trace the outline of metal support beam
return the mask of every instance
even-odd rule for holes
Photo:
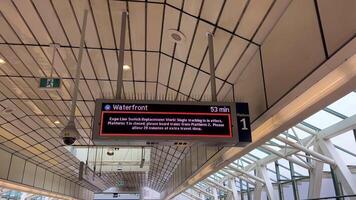
[[[236,185],[234,177],[233,179],[232,177],[229,181],[229,187],[231,188],[232,192],[232,194],[233,200],[239,200],[239,194],[238,196]]]
[[[245,181],[252,185],[256,185],[256,182],[254,182],[247,178],[240,175],[237,175],[235,171],[235,173],[231,172],[226,169],[220,169],[223,171],[228,174],[232,177],[237,177],[244,180]]]
[[[286,156],[282,153],[271,148],[265,145],[264,145],[260,147],[280,157],[285,158],[285,159],[290,161],[298,165],[307,169],[311,169],[311,166],[310,166],[305,163],[290,156]]]
[[[204,199],[194,194],[188,190],[187,190],[184,192],[195,199],[199,200],[203,200]]]
[[[280,136],[278,136],[275,138],[295,148],[305,152],[317,158],[322,161],[331,165],[335,165],[335,161],[332,159],[323,155],[313,151],[297,143],[291,141],[287,139]]]
[[[247,172],[241,169],[239,169],[233,166],[229,165],[227,167],[242,174],[243,174],[248,177],[254,180],[262,183],[265,184],[264,180]]]
[[[191,197],[190,194],[189,194],[185,192],[181,193],[181,194],[191,200],[195,200],[195,198]]]
[[[217,101],[216,82],[215,77],[215,70],[214,53],[213,41],[213,37],[212,33],[207,33],[208,39],[209,60],[210,68],[210,75],[211,91],[212,101],[215,102]]]
[[[309,199],[316,198],[320,197],[321,185],[322,182],[323,168],[324,163],[323,163],[313,160],[312,163],[313,168],[309,170],[310,175],[310,179],[308,191],[308,197]],[[318,145],[314,145],[314,151],[319,152],[320,152]]]
[[[257,169],[257,173],[258,177],[262,178],[264,180],[265,184],[264,184],[268,198],[271,200],[275,200],[276,198],[274,194],[274,191],[272,183],[267,173],[267,170],[265,165],[259,165]]]
[[[200,192],[207,196],[210,196],[214,198],[214,195],[206,191],[205,191],[199,187],[198,186],[194,186],[190,189],[196,190],[194,191]]]
[[[221,189],[222,190],[229,191],[227,192],[231,192],[233,191],[229,188],[219,183],[217,183],[209,178],[206,179],[202,182],[204,182],[209,185],[213,187],[217,187]]]
[[[354,115],[337,123],[326,128],[319,132],[319,135],[325,139],[329,139],[346,132],[351,130],[356,129],[356,115]]]
[[[356,194],[356,179],[351,173],[346,164],[342,158],[337,151],[335,147],[329,139],[325,140],[321,138],[318,138],[316,145],[319,145],[321,152],[335,160],[335,166],[332,166],[346,193],[349,194]]]
[[[218,200],[218,196],[217,189],[213,187],[212,189],[214,197],[214,200]]]
[[[84,11],[83,23],[81,29],[81,33],[80,46],[79,50],[78,59],[75,77],[73,90],[73,94],[71,107],[70,114],[69,122],[73,122],[74,124],[75,112],[77,99],[79,91],[79,85],[80,79],[81,67],[83,55],[83,50],[85,41],[85,37],[87,22],[88,11],[86,8]]]
[[[126,22],[127,14],[128,14],[125,10],[123,13],[122,11],[121,24],[120,43],[119,51],[118,64],[117,84],[116,93],[116,99],[121,99],[121,93],[123,85],[123,74],[124,56],[125,43],[126,27]]]

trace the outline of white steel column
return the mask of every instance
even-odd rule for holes
[[[261,196],[263,188],[263,184],[260,182],[256,182],[254,194],[254,200],[261,200],[262,196]]]
[[[228,180],[229,182],[229,186],[232,190],[232,194],[233,200],[239,200],[239,194],[238,196],[235,180],[235,178],[232,178]]]
[[[322,182],[323,170],[324,163],[318,161],[312,160],[312,167],[310,170],[310,177],[308,193],[308,198],[319,198],[320,196],[321,186]],[[320,154],[320,149],[318,145],[314,145],[314,151],[319,152]]]
[[[322,138],[318,138],[317,144],[319,145],[320,149],[323,153],[324,154],[335,160],[335,166],[333,167],[339,180],[340,180],[343,188],[346,192],[348,194],[356,194],[356,181],[354,177],[352,175],[346,164],[342,158],[339,154],[336,149],[332,143],[329,139],[325,140]]]
[[[258,165],[257,171],[257,175],[264,180],[265,184],[264,186],[265,186],[266,191],[267,195],[270,200],[275,200],[276,198],[274,194],[273,186],[271,181],[268,175],[267,170],[265,165]],[[261,193],[260,196],[261,198]]]
[[[212,187],[212,191],[214,196],[214,200],[218,200],[218,196],[217,189],[214,187]]]

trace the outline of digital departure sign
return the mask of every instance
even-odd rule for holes
[[[137,141],[159,142],[180,141],[188,141],[216,143],[237,143],[236,130],[236,108],[234,103],[219,103],[207,102],[203,103],[199,102],[194,103],[188,102],[161,102],[127,101],[107,100],[101,99],[96,101],[96,107],[93,131],[93,139],[96,144],[138,144]]]

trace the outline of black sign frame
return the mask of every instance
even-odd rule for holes
[[[236,104],[234,103],[218,102],[179,102],[171,101],[173,102],[161,101],[129,101],[125,100],[103,99],[96,99],[95,114],[93,121],[93,125],[92,138],[95,144],[100,145],[116,145],[139,146],[157,144],[163,144],[167,145],[178,144],[182,144],[194,142],[202,143],[217,144],[227,146],[235,146],[238,142],[237,123]],[[200,109],[197,107],[209,107],[220,108],[229,107],[229,113],[230,123],[231,125],[230,130],[231,136],[227,137],[216,137],[216,135],[205,137],[200,135],[195,137],[192,135],[151,135],[147,134],[123,135],[118,134],[116,135],[109,135],[101,134],[101,127],[103,107],[105,104],[130,105],[134,104],[137,105],[161,105],[167,109],[168,107],[177,106],[189,107],[191,109]],[[163,112],[162,111],[155,111],[157,112]],[[193,114],[198,112],[192,112]],[[222,114],[221,112],[216,114]]]

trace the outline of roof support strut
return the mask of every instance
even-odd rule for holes
[[[209,58],[210,70],[210,77],[211,89],[212,101],[215,102],[217,101],[216,85],[215,76],[215,70],[214,55],[213,38],[213,37],[212,33],[207,33],[208,41]]]
[[[116,99],[121,99],[121,93],[123,85],[123,74],[124,56],[125,40],[126,26],[126,22],[127,14],[129,14],[125,11],[123,12],[122,13],[121,22],[120,45],[118,61],[118,67],[117,82],[116,95]]]

